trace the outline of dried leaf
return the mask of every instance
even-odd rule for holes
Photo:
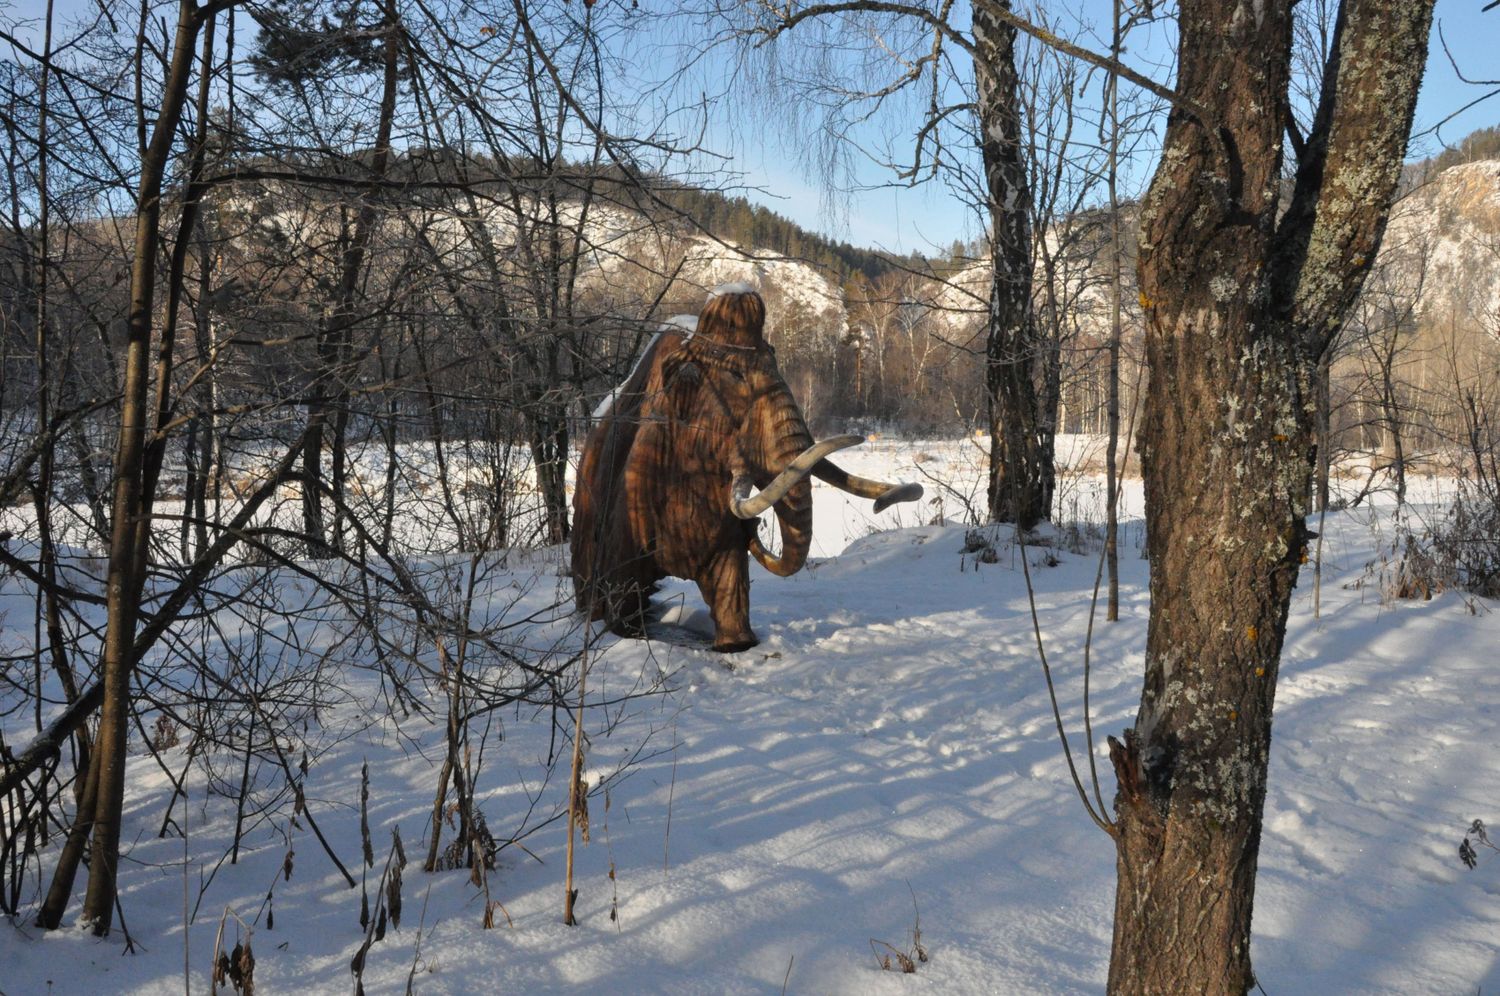
[[[241,980],[240,986],[243,996],[253,996],[254,986],[254,975],[255,959],[248,938],[238,960]]]
[[[580,833],[581,838],[584,843],[590,843],[590,826],[587,797],[587,786],[580,774],[574,790],[573,813],[575,823]]]
[[[368,765],[367,761],[362,764],[361,775],[360,820],[360,827],[362,847],[365,862],[367,869],[373,867],[375,857],[370,837],[368,817],[368,808],[369,788]]]
[[[391,870],[387,883],[385,907],[389,912],[392,925],[399,929],[399,921],[401,913],[402,901],[401,893],[402,879],[400,867],[395,865]]]

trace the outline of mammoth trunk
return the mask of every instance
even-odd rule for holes
[[[752,535],[749,550],[766,569],[779,576],[790,576],[800,570],[805,563],[810,548],[812,521],[812,503],[811,482],[804,478],[773,506],[781,535],[781,552],[779,556],[771,554],[756,535]],[[772,477],[791,464],[813,441],[789,391],[783,386],[768,402],[769,411],[761,421],[761,453],[765,456],[755,462],[769,470]]]

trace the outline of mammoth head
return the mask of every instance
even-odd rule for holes
[[[707,444],[710,438],[733,451],[720,455],[727,462],[745,461],[747,469],[778,469],[789,460],[779,442],[782,435],[806,435],[800,413],[776,365],[775,352],[764,339],[765,305],[759,294],[747,284],[725,284],[713,290],[700,316],[673,319],[671,324],[689,330],[664,364],[663,378],[676,417],[702,431],[699,444]]]
[[[684,352],[701,358],[719,412],[734,429],[736,455],[744,464],[736,467],[731,509],[737,517],[752,518],[791,494],[790,507],[805,509],[810,501],[809,473],[849,493],[876,500],[876,513],[895,503],[915,500],[923,492],[919,484],[892,485],[851,475],[825,459],[831,452],[863,442],[862,436],[844,434],[815,444],[799,408],[776,365],[774,352],[764,338],[765,304],[753,287],[744,283],[730,283],[714,288],[702,312],[687,339],[699,347]],[[753,486],[760,486],[762,492],[750,497]],[[779,514],[790,509],[779,505]]]
[[[722,345],[744,349],[756,349],[764,344],[763,333],[766,314],[763,299],[750,285],[743,283],[731,283],[718,286],[712,291],[698,320],[697,333]]]

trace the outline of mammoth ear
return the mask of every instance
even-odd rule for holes
[[[689,358],[673,356],[663,362],[662,375],[665,409],[669,417],[679,421],[686,421],[703,380],[703,373],[700,367]]]

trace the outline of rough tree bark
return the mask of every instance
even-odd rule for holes
[[[991,449],[987,507],[991,519],[1029,527],[1049,515],[1053,475],[1042,437],[1043,424],[1032,370],[1037,358],[1037,333],[1032,309],[1031,196],[1021,144],[1021,118],[1015,57],[1016,29],[998,15],[1010,12],[1009,0],[974,0],[972,13],[980,150],[987,187],[992,234],[992,275],[986,337],[986,379]]]
[[[1293,0],[1227,4],[1209,0],[1181,0],[1178,98],[1158,171],[1144,206],[1139,277],[1146,312],[1149,383],[1140,438],[1146,487],[1152,602],[1143,693],[1135,727],[1110,745],[1117,777],[1117,900],[1109,985],[1112,993],[1243,993],[1253,986],[1249,941],[1275,687],[1290,598],[1306,548],[1319,356],[1347,313],[1379,246],[1399,173],[1424,63],[1433,0],[1343,0],[1315,123],[1301,148],[1291,204],[1278,221],[1283,129],[1287,122]]]

